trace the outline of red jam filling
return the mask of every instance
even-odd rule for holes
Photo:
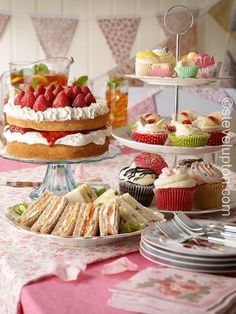
[[[33,129],[27,128],[23,128],[16,126],[12,125],[8,125],[8,128],[12,133],[17,132],[24,134],[30,132],[39,132],[47,141],[50,147],[54,146],[55,142],[59,139],[71,134],[87,134],[93,131],[102,130],[107,128],[105,127],[99,129],[93,130],[79,131],[81,132],[75,131],[40,131]]]

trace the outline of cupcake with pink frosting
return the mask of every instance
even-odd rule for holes
[[[226,186],[223,176],[222,172],[212,164],[203,161],[201,162],[194,162],[189,170],[189,174],[191,178],[195,180],[197,184],[196,188],[196,192],[193,199],[193,207],[199,209],[203,209],[222,208],[222,191]]]
[[[221,65],[221,63],[220,62],[216,64],[215,63],[214,57],[209,55],[205,53],[200,53],[196,55],[195,54],[194,61],[195,65],[199,68],[198,73],[198,77],[207,78],[216,78],[218,77]]]
[[[154,185],[155,186],[154,191],[156,202],[157,207],[159,210],[180,211],[192,211],[192,204],[194,195],[196,188],[196,183],[195,179],[191,178],[188,173],[187,169],[177,169],[163,168],[161,173],[159,177],[155,180]]]

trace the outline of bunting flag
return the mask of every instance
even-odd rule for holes
[[[191,93],[196,94],[196,95],[212,101],[221,104],[223,99],[226,97],[228,97],[228,95],[223,89],[217,88],[198,87],[187,87],[183,89]]]
[[[231,79],[223,81],[222,82],[221,86],[226,88],[236,88],[236,62],[231,53],[227,49],[225,56],[222,67],[222,72],[223,76],[227,76],[231,77]]]
[[[74,34],[78,24],[78,20],[73,18],[62,18],[31,16],[32,22],[39,41],[46,56],[47,57],[64,57],[66,56],[72,40]]]
[[[184,55],[191,51],[197,51],[197,27],[196,23],[194,23],[191,29],[186,33],[180,37],[180,45],[181,49],[180,51],[181,55]],[[158,22],[159,22],[167,38],[168,38],[164,44],[164,46],[166,46],[170,48],[173,52],[175,55],[176,47],[176,37],[172,35],[171,37],[169,32],[165,27],[164,22],[164,18],[163,14],[161,15],[157,15]],[[180,23],[185,21],[183,17],[184,12],[179,12],[173,15],[173,19],[171,18],[168,19],[168,23],[173,23],[173,25],[177,25],[176,24],[180,25],[182,24]],[[194,19],[195,20],[197,20],[199,13],[198,9],[193,11]]]
[[[107,44],[111,51],[112,55],[114,59],[118,65],[122,63],[129,58],[132,46],[136,37],[137,32],[140,22],[140,17],[136,18],[122,18],[102,19],[98,19],[97,21],[100,28],[105,37]]]
[[[220,24],[223,29],[228,32],[230,31],[233,38],[236,39],[236,20],[235,22],[236,14],[236,0],[221,0],[221,1],[215,4],[208,12],[216,22]]]
[[[10,17],[10,15],[8,14],[2,14],[1,12],[0,17],[0,37],[1,37],[9,21]]]

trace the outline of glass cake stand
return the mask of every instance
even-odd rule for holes
[[[109,151],[102,155],[94,157],[69,160],[55,160],[51,161],[47,160],[27,159],[14,157],[7,154],[5,150],[0,151],[0,156],[3,158],[20,162],[32,163],[37,164],[47,164],[47,169],[44,178],[41,185],[29,195],[31,199],[35,199],[39,197],[43,193],[47,191],[53,192],[57,194],[64,194],[72,190],[76,187],[76,183],[74,179],[71,167],[71,164],[78,164],[83,163],[98,162],[103,160],[115,158],[116,156],[120,154],[120,149],[111,144],[109,147]]]

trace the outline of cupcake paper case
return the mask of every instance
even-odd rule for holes
[[[196,181],[189,176],[187,170],[177,169],[172,170],[172,169],[167,168],[162,169],[162,173],[159,177],[154,183],[155,187],[154,191],[156,200],[157,209],[161,210],[178,211],[184,210],[185,211],[192,211],[192,202],[195,191]]]
[[[129,193],[133,197],[144,206],[149,206],[153,200],[154,194],[153,190],[154,186],[154,182],[157,178],[157,174],[152,170],[139,167],[133,162],[129,167],[126,167],[121,170],[119,176],[119,189],[121,194]]]
[[[193,163],[189,171],[189,174],[191,178],[195,179],[197,183],[196,190],[193,201],[193,206],[198,209],[203,209],[222,208],[222,190],[226,187],[226,183],[224,182],[222,172],[213,165],[207,162],[197,162]]]

